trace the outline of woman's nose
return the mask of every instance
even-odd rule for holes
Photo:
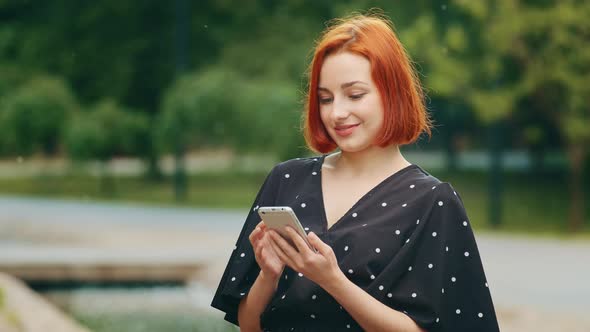
[[[335,99],[333,103],[332,116],[336,119],[343,119],[347,118],[350,114],[350,112],[347,103],[341,99],[337,100]]]

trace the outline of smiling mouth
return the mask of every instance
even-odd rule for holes
[[[341,126],[337,126],[336,125],[335,130],[339,131],[344,130],[358,126],[360,124],[353,124],[351,125]]]
[[[352,125],[338,126],[334,128],[337,135],[344,137],[351,135],[357,126],[359,126],[359,124],[354,124]]]

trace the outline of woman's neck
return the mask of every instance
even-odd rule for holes
[[[357,152],[349,152],[343,151],[337,152],[327,157],[331,159],[327,166],[336,172],[348,174],[355,176],[382,174],[392,174],[410,165],[410,164],[402,155],[397,145],[390,145],[383,148],[376,146]]]

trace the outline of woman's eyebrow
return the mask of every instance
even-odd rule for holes
[[[344,89],[353,85],[357,84],[361,84],[368,85],[367,83],[360,81],[355,81],[347,82],[340,85],[341,89]],[[330,90],[324,87],[318,87],[318,90],[326,91],[330,91]]]

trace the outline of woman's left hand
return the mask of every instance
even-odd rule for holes
[[[310,243],[317,251],[317,253],[310,249],[301,236],[295,232],[292,228],[287,226],[287,231],[296,247],[292,246],[274,230],[270,230],[271,239],[271,243],[275,251],[279,258],[294,270],[300,273],[323,288],[331,283],[335,280],[343,275],[339,267],[334,253],[331,247],[322,241],[315,233],[311,232],[307,236]]]

